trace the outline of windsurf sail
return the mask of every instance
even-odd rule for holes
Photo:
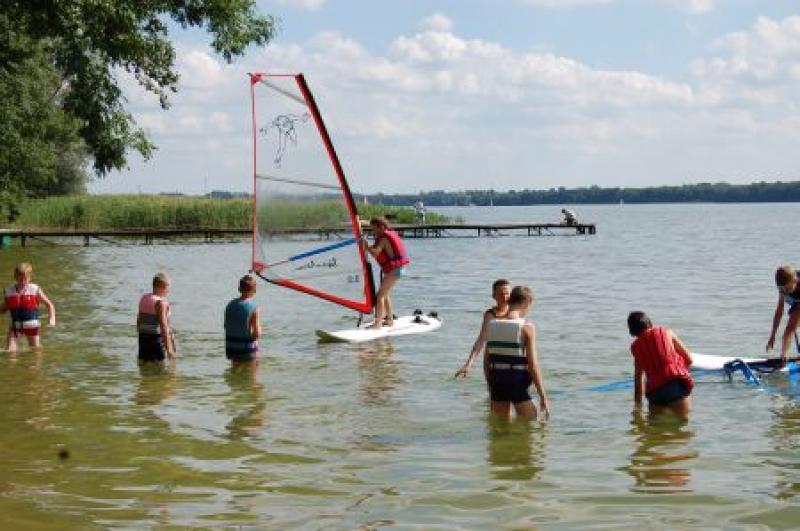
[[[361,243],[363,236],[357,217],[357,209],[342,167],[313,96],[302,74],[295,75],[256,73],[250,75],[252,104],[253,164],[254,193],[252,270],[268,282],[315,296],[363,313],[371,313],[374,302],[374,286],[370,266]]]

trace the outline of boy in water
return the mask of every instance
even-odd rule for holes
[[[262,333],[260,318],[260,311],[253,299],[256,293],[256,281],[252,276],[246,275],[240,279],[238,288],[240,296],[230,301],[225,308],[224,321],[226,357],[234,364],[245,362],[257,362],[259,349],[258,340]]]
[[[466,378],[474,362],[478,355],[485,347],[488,324],[491,320],[504,317],[509,311],[508,301],[511,290],[511,286],[509,281],[505,279],[497,279],[492,286],[492,296],[496,305],[484,312],[480,331],[466,362],[455,374],[455,378],[461,377]]]
[[[54,305],[39,286],[31,282],[32,272],[32,265],[26,262],[20,262],[15,268],[14,273],[15,283],[7,286],[4,291],[4,299],[0,309],[9,311],[11,319],[11,325],[7,335],[6,348],[7,352],[16,352],[18,348],[18,338],[22,336],[26,337],[30,348],[40,348],[40,335],[39,307],[41,303],[47,307],[49,318],[48,326],[56,326],[56,315]]]
[[[670,410],[682,417],[687,418],[691,408],[690,395],[694,384],[689,369],[692,363],[691,355],[679,338],[669,328],[653,325],[650,319],[644,312],[634,311],[629,314],[627,322],[630,335],[636,338],[632,343],[630,348],[634,361],[634,399],[637,404],[641,403],[643,386],[649,405],[650,411],[654,413],[665,410]],[[646,386],[643,385],[646,378]]]
[[[376,296],[375,319],[370,328],[379,328],[383,326],[392,327],[394,319],[391,298],[391,290],[397,282],[405,273],[405,267],[410,261],[401,238],[390,226],[387,220],[382,217],[373,217],[370,222],[374,235],[374,242],[371,247],[364,241],[363,243],[365,250],[373,256],[380,266],[381,270],[381,284]]]
[[[781,322],[785,306],[788,306],[788,319],[780,345],[780,352],[781,360],[785,362],[789,352],[792,339],[795,335],[800,321],[800,282],[798,282],[798,274],[792,266],[784,265],[778,268],[775,273],[775,282],[779,292],[779,296],[774,313],[771,333],[766,346],[767,351],[773,350],[777,331]]]
[[[539,368],[534,325],[524,319],[533,302],[533,292],[526,286],[516,286],[511,291],[508,302],[509,310],[505,317],[490,320],[487,327],[486,344],[484,355],[484,372],[491,396],[491,409],[493,413],[510,418],[512,403],[518,416],[536,418],[537,410],[531,400],[528,388],[533,382],[539,396],[541,413],[545,418],[549,418],[549,405]]]
[[[144,294],[141,298],[138,305],[137,326],[139,343],[138,358],[140,362],[160,362],[168,358],[172,360],[177,356],[173,336],[169,325],[170,305],[166,298],[170,285],[169,277],[164,273],[159,272],[153,277],[152,284],[153,288],[151,293]]]

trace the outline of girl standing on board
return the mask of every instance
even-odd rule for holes
[[[382,279],[380,287],[376,296],[375,319],[370,328],[378,329],[382,326],[393,326],[394,317],[391,299],[391,290],[397,282],[405,273],[405,267],[410,261],[401,238],[389,225],[388,221],[382,217],[373,217],[370,222],[374,235],[374,242],[371,247],[364,241],[363,243],[365,250],[373,256],[380,266]]]
[[[485,347],[487,330],[489,322],[494,319],[505,317],[509,310],[508,300],[511,292],[511,286],[509,281],[505,279],[497,279],[492,286],[492,296],[495,301],[495,306],[485,311],[483,317],[481,328],[479,334],[465,363],[455,374],[455,378],[461,377],[466,378],[474,362],[478,355]]]
[[[549,418],[549,403],[543,384],[537,357],[534,325],[526,320],[525,316],[533,303],[533,292],[526,286],[516,286],[511,291],[509,298],[509,310],[505,317],[494,319],[488,323],[486,339],[487,345],[484,354],[484,372],[491,396],[491,412],[506,417],[511,417],[512,403],[518,416],[536,418],[537,412],[527,388],[533,383],[539,396],[541,412],[545,418]]]

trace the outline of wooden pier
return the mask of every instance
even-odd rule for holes
[[[239,228],[167,228],[161,229],[145,228],[141,229],[80,230],[66,229],[0,229],[0,246],[10,246],[16,239],[22,247],[34,242],[53,245],[75,245],[74,240],[78,240],[86,247],[93,242],[117,245],[168,243],[210,243],[251,237],[252,230]],[[596,234],[595,224],[505,223],[501,224],[396,224],[392,226],[403,238],[429,238],[531,236],[575,236]],[[302,235],[312,239],[336,239],[345,237],[348,229],[344,226],[295,229],[272,233],[276,237]],[[370,227],[365,227],[365,232],[371,232]]]

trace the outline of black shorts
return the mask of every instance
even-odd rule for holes
[[[490,392],[491,400],[497,402],[510,402],[515,404],[532,400],[528,390],[532,381],[530,374],[527,370],[508,370],[494,371],[490,371]]]
[[[166,356],[162,338],[160,335],[156,335],[140,334],[138,343],[139,347],[138,352],[138,357],[139,361],[148,362],[153,362],[164,361]]]
[[[683,379],[674,379],[646,394],[648,400],[651,405],[662,406],[666,406],[689,396],[690,392],[689,388]]]

